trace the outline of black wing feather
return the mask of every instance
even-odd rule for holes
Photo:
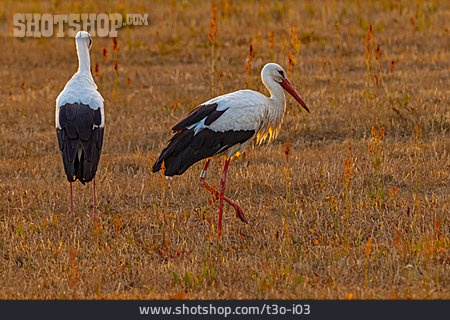
[[[58,144],[60,149],[67,178],[70,183],[80,179],[83,184],[92,180],[95,176],[102,149],[104,128],[97,127],[101,124],[101,114],[100,109],[95,110],[91,109],[88,105],[75,103],[76,104],[67,104],[60,107],[59,118],[60,129],[57,129]]]
[[[200,105],[193,110],[181,121],[175,125],[172,129],[174,132],[179,131],[188,127],[193,124],[197,123],[206,117],[205,125],[207,121],[210,124],[218,118],[225,111],[217,111],[216,109],[218,105],[216,102],[212,104]]]
[[[167,176],[181,175],[191,166],[195,163],[201,160],[215,155],[224,152],[234,145],[239,143],[243,143],[249,139],[255,134],[254,130],[231,131],[223,132],[218,132],[208,129],[204,129],[194,135],[194,130],[184,129],[173,136],[169,142],[168,146],[164,149],[152,168],[152,172],[158,172],[161,168],[163,161],[165,170],[164,174]]]

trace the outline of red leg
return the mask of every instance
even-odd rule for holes
[[[207,159],[205,163],[204,169],[202,171],[200,177],[200,183],[206,179],[206,176],[210,161],[210,159]]]
[[[221,236],[222,230],[222,226],[223,208],[224,194],[226,186],[226,178],[230,162],[230,159],[227,158],[225,162],[224,168],[221,176],[220,183],[220,193],[219,200],[218,229],[218,236]]]
[[[73,186],[71,181],[70,184],[70,210],[72,215],[74,215],[73,199]]]
[[[206,182],[206,178],[207,170],[211,159],[207,159],[203,170],[200,177],[199,184],[212,194],[214,198],[214,200],[219,199],[220,199],[220,193],[216,191],[217,190]],[[236,216],[242,221],[245,223],[249,223],[248,222],[242,209],[238,204],[225,195],[223,195],[223,200],[229,204],[234,208],[236,212]]]
[[[96,221],[98,219],[97,214],[97,205],[96,192],[95,177],[93,180],[93,219]]]

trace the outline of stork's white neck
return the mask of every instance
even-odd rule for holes
[[[86,43],[82,37],[78,37],[80,38],[76,38],[76,45],[79,64],[78,71],[78,73],[86,73],[90,74],[90,60],[89,49]]]
[[[268,101],[269,102],[266,106],[266,115],[263,120],[257,134],[257,138],[258,144],[267,139],[270,141],[275,138],[278,134],[284,115],[286,104],[286,100],[285,95],[283,89],[279,83],[275,81],[271,75],[267,71],[267,69],[263,69],[261,76],[262,82],[266,87],[270,94]]]
[[[278,103],[282,106],[284,107],[285,101],[285,94],[281,85],[277,82],[271,77],[265,77],[263,74],[262,81],[263,83],[266,87],[270,94],[270,99],[276,103]]]

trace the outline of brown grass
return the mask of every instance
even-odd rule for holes
[[[247,82],[259,90],[264,90],[258,76],[263,63],[274,61],[293,69],[291,79],[312,109],[312,114],[300,113],[289,100],[284,126],[276,142],[248,150],[248,155],[233,162],[229,173],[228,196],[239,200],[251,222],[248,226],[237,220],[231,207],[225,206],[223,239],[216,240],[217,203],[196,184],[202,164],[196,165],[182,176],[168,181],[148,169],[171,134],[169,128],[191,109],[211,96],[211,43],[208,38],[212,5],[208,2],[141,3],[134,1],[109,4],[92,1],[70,5],[61,1],[4,3],[0,11],[0,82],[0,298],[110,299],[147,298],[355,298],[450,298],[449,147],[449,6],[443,1],[319,1],[295,2],[270,1],[246,2],[224,0],[216,2],[217,10],[214,61],[216,94],[244,88]],[[91,218],[91,186],[75,185],[76,217],[68,215],[68,184],[64,176],[54,130],[54,100],[77,67],[73,39],[12,39],[12,13],[17,12],[104,12],[149,13],[150,26],[121,29],[116,45],[109,39],[94,38],[91,61],[97,82],[106,102],[107,124],[105,145],[97,180],[101,225],[95,226]],[[211,164],[208,181],[218,184],[220,159]],[[246,63],[252,43],[252,64]],[[371,25],[371,39],[365,40]]]

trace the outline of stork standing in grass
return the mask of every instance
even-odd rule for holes
[[[214,194],[216,190],[208,185],[205,179],[211,156],[222,154],[226,155],[226,159],[220,181],[219,202],[218,233],[220,237],[222,230],[223,201],[229,203],[235,210],[238,217],[247,224],[247,220],[241,207],[235,202],[224,195],[227,175],[231,158],[244,151],[251,141],[256,139],[258,144],[266,140],[270,141],[277,136],[281,126],[286,106],[286,99],[283,89],[287,91],[303,108],[309,112],[308,107],[289,81],[283,68],[276,63],[267,63],[261,71],[262,82],[270,93],[270,98],[254,90],[242,90],[223,95],[212,99],[202,104],[189,113],[187,117],[173,127],[173,136],[152,167],[152,172],[158,172],[163,167],[165,176],[181,175],[193,164],[203,159],[207,159],[204,168],[201,173],[199,184]]]
[[[95,183],[95,177],[102,148],[105,119],[104,114],[104,99],[98,91],[90,70],[90,51],[92,44],[92,39],[88,32],[81,31],[76,34],[75,39],[79,65],[78,70],[67,83],[63,90],[56,99],[56,112],[55,117],[57,137],[66,175],[70,185],[70,210],[73,215],[73,188],[72,183],[78,180],[83,184],[93,181],[93,218],[97,220],[97,209]]]

